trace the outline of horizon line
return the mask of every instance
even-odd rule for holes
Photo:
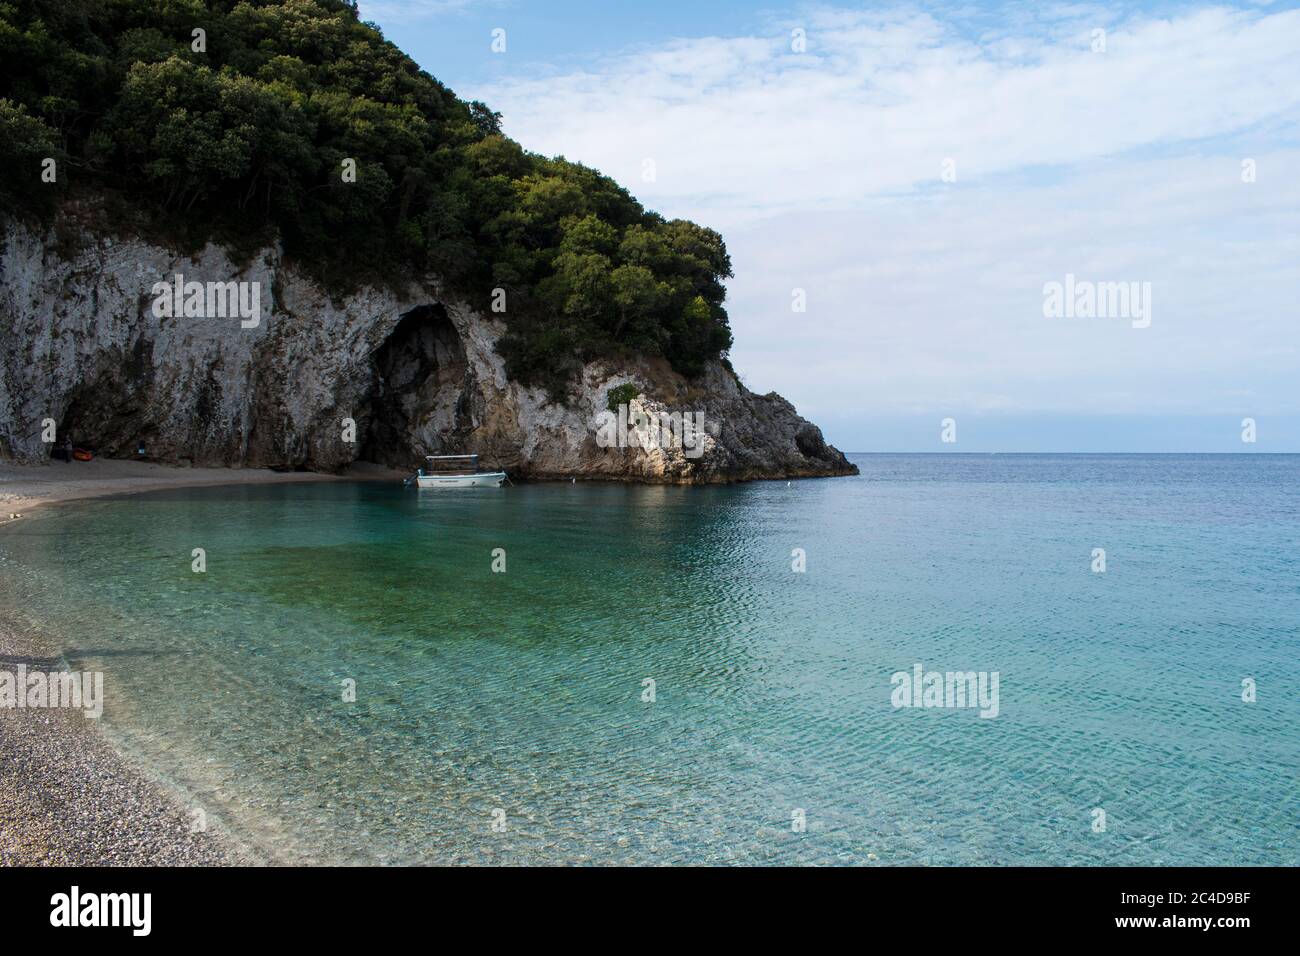
[[[1263,451],[1241,452],[1207,451],[1000,451],[930,451],[876,450],[874,451],[844,451],[846,455],[894,454],[972,455],[1124,455],[1143,456],[1166,455],[1219,455],[1223,456],[1300,455],[1300,451]]]

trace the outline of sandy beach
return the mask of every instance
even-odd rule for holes
[[[13,513],[21,514],[41,506],[64,501],[193,486],[352,480],[398,480],[406,475],[377,466],[359,464],[343,476],[310,472],[276,472],[268,469],[188,468],[136,461],[97,459],[90,462],[58,462],[29,466],[0,462],[0,519],[8,521]]]
[[[192,816],[181,797],[114,749],[95,721],[85,718],[80,711],[67,708],[19,709],[0,706],[0,865],[215,865],[263,863],[214,826],[193,833]],[[276,473],[268,470],[172,467],[145,462],[98,460],[33,466],[0,464],[0,532],[36,509],[66,501],[189,486],[352,480],[398,480],[398,473],[365,465],[344,477],[311,473]],[[29,634],[0,618],[0,671],[63,671],[68,667],[56,638]]]

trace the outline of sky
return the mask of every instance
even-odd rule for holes
[[[794,4],[662,0],[652,4],[546,0],[360,0],[360,14],[463,98],[482,100],[503,114],[503,130],[531,150],[583,162],[615,178],[651,209],[718,229],[729,246],[735,277],[727,283],[735,367],[751,390],[783,394],[842,451],[1300,452],[1300,10],[1292,3],[1110,5],[1086,3]],[[1134,282],[1134,307],[1099,316],[1049,314],[1048,288]],[[944,419],[955,421],[956,443],[942,443]],[[1254,420],[1254,443],[1241,441],[1246,418]],[[494,30],[504,30],[504,51],[493,51]]]

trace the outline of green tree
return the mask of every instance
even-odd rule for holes
[[[49,217],[62,190],[72,188],[131,214],[135,229],[180,229],[195,245],[212,237],[249,247],[278,238],[286,256],[341,293],[363,281],[399,284],[432,270],[466,300],[485,308],[495,287],[508,289],[507,331],[500,346],[512,376],[561,396],[583,360],[635,351],[665,355],[680,372],[696,374],[730,347],[723,281],[732,274],[725,246],[716,232],[683,220],[668,221],[645,208],[619,184],[585,165],[530,153],[501,133],[501,115],[479,101],[465,102],[416,65],[343,0],[0,0],[0,156],[12,174],[0,179],[0,210]],[[58,187],[39,184],[39,159],[50,155],[60,163]],[[191,31],[206,30],[206,52],[191,50]],[[346,159],[356,163],[355,182],[341,176]]]

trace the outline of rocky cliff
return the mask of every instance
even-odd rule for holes
[[[69,249],[67,222],[45,233],[14,222],[2,222],[0,261],[0,456],[35,462],[50,456],[49,428],[108,457],[131,457],[142,443],[148,458],[179,463],[337,471],[360,459],[408,469],[424,454],[479,452],[485,462],[522,477],[578,477],[687,483],[855,473],[856,469],[780,396],[753,394],[716,362],[698,379],[687,380],[659,360],[588,364],[567,405],[548,402],[544,392],[510,381],[494,345],[505,328],[498,319],[471,311],[432,279],[395,291],[367,287],[336,301],[270,247],[243,264],[216,245],[186,257],[140,239],[79,234]],[[178,276],[201,283],[244,283],[260,295],[256,325],[235,315],[176,315],[158,306],[158,286]],[[693,445],[645,436],[644,423],[665,414],[689,412],[704,424]],[[614,445],[601,439],[610,389],[630,382],[635,389]]]

